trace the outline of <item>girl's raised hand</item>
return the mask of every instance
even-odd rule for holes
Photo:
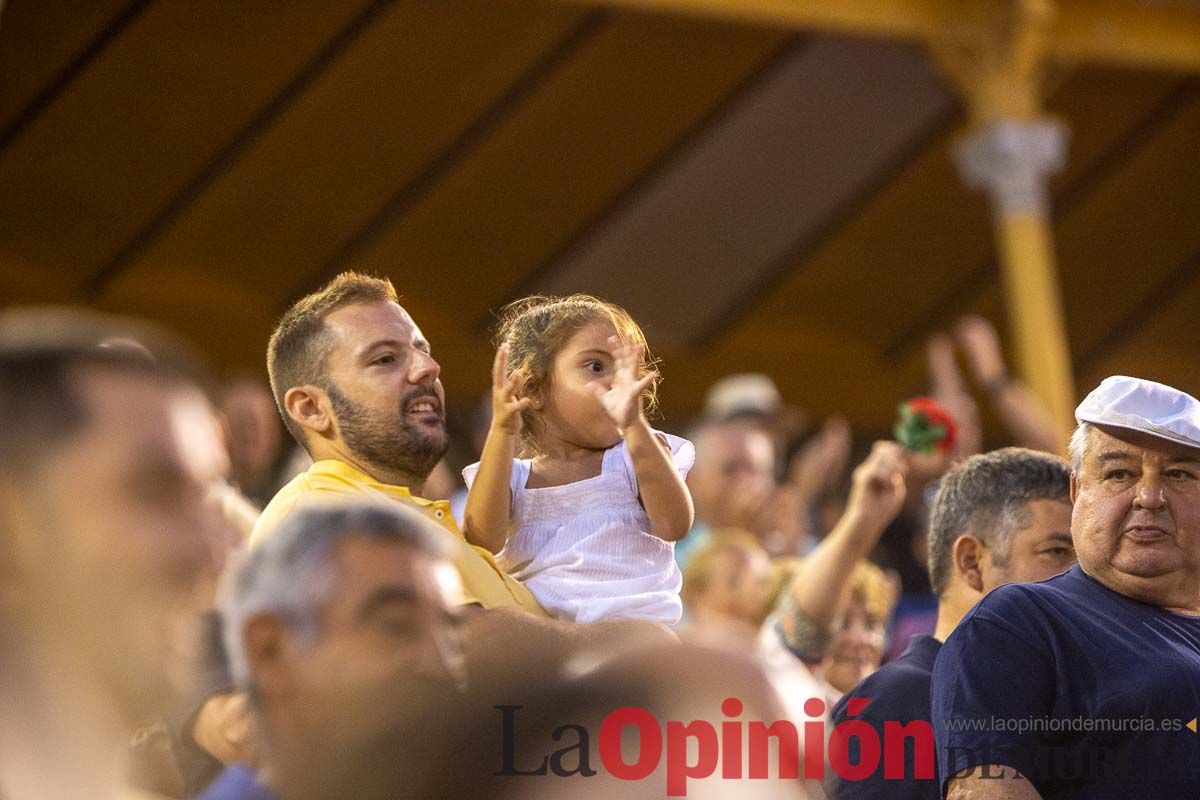
[[[520,396],[528,376],[524,370],[514,370],[511,375],[506,376],[509,353],[509,345],[503,344],[497,351],[493,365],[492,408],[492,427],[511,434],[520,433],[522,426],[521,412],[531,406],[532,398]]]
[[[639,379],[637,374],[643,353],[643,347],[621,342],[615,335],[608,340],[613,346],[615,369],[611,386],[606,388],[599,380],[590,381],[588,387],[601,403],[606,413],[622,433],[642,416],[641,394],[658,375],[652,371]]]

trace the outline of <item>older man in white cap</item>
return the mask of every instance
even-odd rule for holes
[[[1196,718],[1200,711],[1200,402],[1175,388],[1120,375],[1104,380],[1076,410],[1078,427],[1072,439],[1072,535],[1080,563],[1062,575],[1037,584],[1015,584],[999,588],[979,602],[948,639],[937,658],[933,680],[933,723],[938,745],[939,777],[946,797],[959,800],[998,798],[1200,798],[1200,741]]]

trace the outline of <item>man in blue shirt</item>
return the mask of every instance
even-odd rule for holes
[[[1074,562],[1074,549],[1070,538],[1069,469],[1065,461],[1054,456],[1020,448],[1009,448],[974,456],[942,477],[929,519],[929,567],[931,583],[938,598],[937,625],[933,636],[916,636],[901,657],[876,671],[844,696],[831,712],[834,726],[849,719],[867,721],[877,732],[883,743],[886,722],[930,724],[930,691],[934,661],[942,643],[971,606],[994,587],[1013,581],[1038,581],[1062,572]],[[866,778],[846,781],[834,774],[826,787],[837,800],[876,798],[936,798],[940,796],[932,756],[919,764],[914,744],[906,745],[902,777],[885,777],[882,763]],[[863,701],[870,701],[859,713],[849,713]],[[852,741],[852,762],[857,763],[857,749]],[[932,729],[926,731],[931,742]]]
[[[1001,587],[983,599],[949,637],[938,656],[933,677],[933,717],[938,746],[939,781],[950,800],[1061,798],[1200,797],[1200,736],[1194,731],[1200,707],[1200,402],[1173,388],[1134,378],[1116,377],[1105,380],[1075,411],[1079,426],[1071,441],[1073,514],[1072,532],[1080,563],[1065,574],[1041,583]]]

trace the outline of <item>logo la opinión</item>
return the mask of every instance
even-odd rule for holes
[[[848,719],[830,730],[826,749],[825,701],[811,697],[803,707],[811,718],[798,727],[789,720],[764,721],[739,719],[745,707],[737,698],[724,699],[719,726],[705,720],[662,722],[645,708],[626,705],[605,715],[595,736],[598,766],[617,779],[633,781],[648,779],[661,765],[665,766],[667,796],[686,797],[688,780],[709,778],[719,771],[723,779],[825,779],[827,764],[842,780],[861,780],[874,774],[882,762],[885,779],[932,779],[935,775],[933,730],[928,722],[884,722],[882,740],[874,726],[856,718],[871,700],[857,697],[848,702]],[[566,723],[553,730],[547,751],[537,755],[515,753],[521,705],[498,705],[502,728],[502,768],[494,774],[505,776],[593,777],[598,773],[593,765],[592,733],[583,725]],[[638,745],[631,759],[623,749],[623,739],[630,728],[637,733]],[[913,774],[906,775],[906,750],[911,741]],[[851,742],[857,742],[857,760],[850,762]]]

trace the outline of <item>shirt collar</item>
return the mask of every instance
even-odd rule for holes
[[[914,660],[918,663],[925,665],[931,669],[943,643],[931,635],[919,635],[912,638],[901,658],[905,659]]]
[[[432,501],[413,494],[408,487],[386,484],[382,483],[373,477],[348,463],[334,459],[326,459],[312,463],[308,471],[312,474],[318,474],[331,475],[350,482],[364,484],[384,490],[391,494],[402,496],[420,506],[436,505],[445,501]]]

